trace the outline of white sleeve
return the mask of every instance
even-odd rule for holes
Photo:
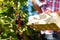
[[[42,4],[39,0],[35,0],[36,3],[39,7],[43,5]]]
[[[47,3],[45,2],[43,2],[43,3],[38,0],[35,0],[36,3],[39,7],[45,4]]]

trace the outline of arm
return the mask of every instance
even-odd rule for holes
[[[38,13],[42,13],[42,11],[41,7],[40,7],[36,4],[35,0],[31,0],[32,4],[33,2],[34,7]]]

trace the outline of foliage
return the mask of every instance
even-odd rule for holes
[[[3,29],[0,29],[2,33],[1,34],[1,38],[9,38],[11,35],[14,39],[15,37],[15,40],[17,39],[16,32],[17,28],[17,24],[15,23],[16,17],[16,15],[15,14],[20,11],[21,12],[20,15],[22,17],[21,20],[25,21],[26,20],[27,14],[26,12],[23,12],[22,8],[21,10],[22,4],[24,4],[25,1],[27,3],[26,0],[24,1],[22,0],[23,1],[19,0],[2,0],[4,1],[0,1],[0,27]],[[25,3],[25,5],[26,5],[26,4]],[[26,15],[23,15],[24,14]],[[25,22],[25,23],[26,23],[27,22]]]
[[[23,34],[25,38],[25,40],[28,40],[30,38],[28,36],[32,35],[32,34],[37,32],[27,26],[27,23],[28,19],[27,21],[28,13],[27,15],[28,11],[27,8],[28,10],[27,4],[27,0],[0,0],[0,38],[1,36],[0,40],[2,38],[3,39],[7,39],[5,40],[9,39],[9,38],[11,35],[13,40],[18,40],[17,35],[16,35],[18,30],[20,31],[18,32],[24,31]],[[16,15],[16,13],[20,13],[21,19],[21,28],[17,29],[17,24],[15,23],[16,17],[15,13]]]

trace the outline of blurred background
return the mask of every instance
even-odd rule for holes
[[[28,26],[27,23],[28,22],[28,16],[32,14],[30,14],[28,15],[28,13],[30,13],[29,11],[30,11],[31,9],[28,9],[28,6],[30,6],[30,5],[28,5],[29,0],[0,0],[0,40],[42,40],[47,38],[45,38],[45,33],[43,34],[42,33],[40,29],[39,31],[34,30]],[[32,11],[34,16],[34,13],[36,13],[33,7],[32,7],[33,8],[33,11]],[[58,33],[58,30],[56,30],[57,32],[54,35],[56,35]],[[52,34],[56,31],[52,32]],[[43,37],[42,35],[44,35]],[[32,4],[31,4],[32,5]],[[53,30],[52,30],[53,31]],[[54,37],[55,37],[55,36]],[[57,37],[57,36],[56,37]],[[56,38],[57,39],[57,38]]]

